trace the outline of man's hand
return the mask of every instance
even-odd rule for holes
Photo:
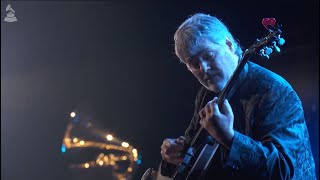
[[[181,156],[181,152],[183,151],[185,143],[184,142],[185,137],[181,136],[180,137],[176,139],[168,138],[164,140],[162,145],[161,146],[161,155],[163,160],[170,163],[178,165],[179,164],[183,162],[183,157]]]
[[[200,123],[202,127],[208,131],[210,135],[214,138],[220,143],[227,148],[230,149],[231,147],[234,135],[233,125],[234,121],[234,115],[231,107],[228,101],[229,100],[225,100],[222,105],[221,110],[219,108],[217,102],[218,98],[216,96],[213,100],[208,102],[205,107],[202,108],[199,113],[200,119],[201,117]]]

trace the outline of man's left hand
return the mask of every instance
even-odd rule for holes
[[[225,100],[222,104],[220,110],[217,103],[218,98],[216,96],[215,98],[207,103],[206,106],[201,109],[199,113],[200,119],[201,117],[200,123],[202,127],[208,131],[210,135],[227,148],[230,149],[232,144],[232,142],[234,135],[233,122],[234,124],[234,115],[231,107],[228,101],[229,100]]]

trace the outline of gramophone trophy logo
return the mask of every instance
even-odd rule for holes
[[[16,17],[15,16],[15,11],[12,9],[10,4],[8,4],[8,6],[6,8],[7,15],[6,16],[4,19],[5,22],[14,22],[18,21]]]

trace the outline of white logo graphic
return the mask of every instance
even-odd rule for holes
[[[17,21],[17,18],[15,16],[15,11],[12,9],[10,4],[8,4],[7,8],[6,6],[7,15],[4,19],[4,21],[9,22],[13,22]]]

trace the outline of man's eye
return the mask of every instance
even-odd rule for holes
[[[215,58],[215,54],[213,53],[209,53],[207,54],[206,55],[206,59],[211,60]]]
[[[190,62],[189,66],[194,69],[199,69],[200,68],[199,63],[195,62],[191,63]]]

